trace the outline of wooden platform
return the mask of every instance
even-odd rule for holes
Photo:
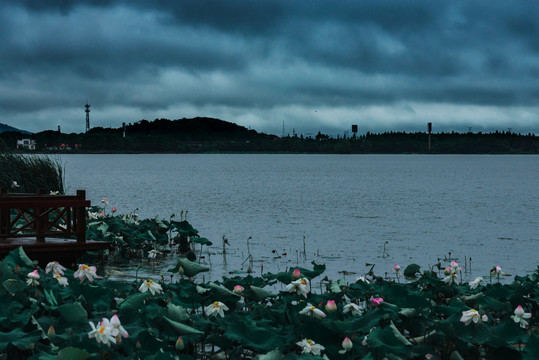
[[[31,260],[37,260],[40,267],[45,267],[48,262],[53,261],[57,261],[64,266],[75,269],[76,260],[82,256],[85,252],[90,251],[104,250],[110,248],[110,243],[106,242],[94,241],[88,240],[84,242],[78,242],[74,239],[57,238],[47,237],[44,242],[38,242],[35,237],[24,237],[22,238],[13,238],[3,239],[0,243],[0,259],[4,257],[17,247],[22,246],[24,251]]]
[[[40,266],[44,266],[51,261],[58,261],[64,266],[72,268],[78,258],[86,252],[107,249],[111,246],[109,242],[86,241],[86,225],[87,209],[91,206],[90,201],[86,199],[84,190],[78,190],[75,195],[52,195],[40,190],[34,194],[22,193],[8,193],[6,189],[0,189],[0,258],[4,257],[11,251],[21,246],[30,259],[37,260]]]

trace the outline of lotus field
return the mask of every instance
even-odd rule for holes
[[[226,274],[218,281],[201,282],[200,276],[210,268],[198,263],[195,248],[212,245],[208,239],[201,238],[181,213],[179,220],[141,219],[134,213],[119,215],[114,208],[107,209],[108,201],[105,197],[101,207],[89,209],[87,238],[110,241],[113,247],[107,257],[108,261],[119,263],[138,257],[155,261],[168,255],[176,263],[162,279],[138,278],[134,281],[118,281],[101,272],[99,257],[86,257],[74,268],[53,261],[44,268],[38,267],[19,247],[0,262],[0,359],[244,359],[276,360],[315,359],[539,359],[538,302],[539,270],[501,282],[502,268],[494,264],[491,272],[470,282],[462,282],[460,265],[454,259],[437,272],[411,264],[402,269],[399,265],[384,270],[393,273],[390,278],[377,277],[372,270],[354,281],[322,279],[326,266],[313,262],[310,268],[299,267],[273,274],[233,276]],[[316,277],[321,286],[311,286]]]

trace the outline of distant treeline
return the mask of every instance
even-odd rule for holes
[[[220,152],[250,152],[319,153],[444,153],[467,154],[539,154],[539,138],[533,134],[522,135],[510,132],[478,133],[439,133],[431,134],[429,150],[427,133],[388,132],[380,134],[369,133],[358,136],[334,138],[320,132],[314,137],[306,137],[299,135],[281,137],[260,133],[232,123],[213,118],[194,118],[177,120],[159,119],[152,121],[143,120],[125,126],[125,138],[123,128],[93,128],[86,133],[76,134],[67,134],[56,131],[45,131],[31,135],[14,132],[0,132],[0,150],[16,149],[17,139],[30,138],[36,141],[36,151],[43,152],[120,153],[197,153]]]

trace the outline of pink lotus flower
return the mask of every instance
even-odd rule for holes
[[[383,302],[384,302],[383,298],[375,298],[371,297],[370,301],[372,301],[370,302],[376,306],[378,306]]]
[[[296,280],[300,278],[301,277],[301,273],[299,269],[295,269],[292,274],[292,279]]]
[[[233,291],[235,294],[240,295],[243,293],[244,289],[241,285],[235,285]]]
[[[112,207],[111,210],[112,213],[114,213],[118,210],[117,209],[116,207]]]
[[[393,267],[392,272],[397,273],[400,271],[400,266],[398,264],[394,264],[394,269]]]
[[[337,306],[334,300],[328,300],[325,306],[326,311],[331,312],[333,312],[337,310]]]
[[[458,268],[458,262],[453,260],[453,261],[450,262],[450,267],[455,270]]]

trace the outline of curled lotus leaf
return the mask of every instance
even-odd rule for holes
[[[196,236],[191,238],[191,241],[194,243],[210,246],[212,245],[212,242],[206,238],[202,237],[201,237]]]
[[[404,269],[403,273],[406,278],[412,278],[416,277],[417,273],[419,273],[420,269],[420,266],[417,264],[410,264]]]
[[[170,272],[176,273],[179,271],[180,265],[183,269],[184,273],[184,275],[188,277],[192,277],[202,272],[206,272],[210,270],[210,268],[199,264],[195,262],[191,261],[186,258],[180,258],[177,262],[177,263],[176,267],[168,270]]]
[[[245,290],[246,294],[247,295],[253,298],[257,301],[262,301],[267,298],[269,297],[273,297],[277,296],[277,295],[268,290],[252,285],[249,288]]]

